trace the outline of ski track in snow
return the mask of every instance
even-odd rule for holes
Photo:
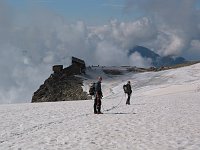
[[[99,115],[93,114],[93,100],[81,101],[56,102],[52,103],[22,104],[0,105],[0,150],[60,150],[64,149],[83,150],[105,150],[103,149],[116,150],[175,150],[179,149],[196,150],[200,149],[200,68],[200,64],[188,67],[180,68],[175,70],[171,70],[158,72],[149,72],[137,74],[129,74],[122,76],[117,76],[109,78],[101,72],[103,79],[102,85],[104,96],[102,103],[102,109],[105,114]],[[126,98],[122,90],[122,87],[129,79],[132,82],[133,92],[131,99],[131,105],[125,105]],[[90,72],[90,76],[94,78],[86,80],[84,86],[86,92],[90,82],[94,81],[97,74]]]

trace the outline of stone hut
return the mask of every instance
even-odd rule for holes
[[[85,73],[86,67],[84,60],[78,59],[80,58],[72,57],[72,65],[75,66],[80,69],[80,71],[79,69],[80,73]]]
[[[63,65],[55,65],[52,67],[53,73],[52,75],[55,76],[60,76],[64,75],[69,76],[81,74],[83,74],[81,73],[85,74],[86,66],[84,60],[78,59],[80,58],[72,57],[72,64],[68,67],[63,69]]]
[[[84,73],[85,75],[86,66],[84,61],[75,57],[72,57],[72,65],[71,65],[68,67],[63,69],[63,73],[68,76],[80,74]]]

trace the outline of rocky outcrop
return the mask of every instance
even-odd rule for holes
[[[82,79],[74,76],[66,76],[65,74],[59,75],[52,74],[40,87],[34,94],[32,98],[32,103],[37,102],[50,102],[61,101],[80,100],[85,100],[89,98],[87,93],[83,91],[82,86],[83,86],[82,81],[83,83]]]
[[[54,73],[46,80],[45,81],[36,92],[34,92],[31,103],[38,102],[49,102],[62,101],[79,100],[83,100],[90,99],[86,91],[85,93],[82,88],[83,84],[83,80],[82,79],[75,76],[76,75],[84,74],[85,72],[85,63],[83,60],[73,57],[72,58],[72,63],[73,64],[68,67],[63,69],[63,65],[56,65],[52,67],[52,69]]]

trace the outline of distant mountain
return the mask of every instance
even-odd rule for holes
[[[145,47],[139,46],[135,46],[134,48],[129,50],[128,53],[128,57],[130,57],[133,53],[137,52],[144,58],[150,58],[152,61],[152,66],[157,67],[166,66],[170,66],[184,63],[187,61],[182,57],[174,57],[170,56],[162,57],[151,50]]]

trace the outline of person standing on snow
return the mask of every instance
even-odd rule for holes
[[[101,100],[103,96],[101,86],[102,77],[98,77],[98,81],[95,85],[95,92],[94,107],[94,114],[102,114],[101,109]]]
[[[129,80],[126,85],[126,92],[128,96],[126,103],[128,105],[130,105],[130,98],[132,93],[131,84]]]

